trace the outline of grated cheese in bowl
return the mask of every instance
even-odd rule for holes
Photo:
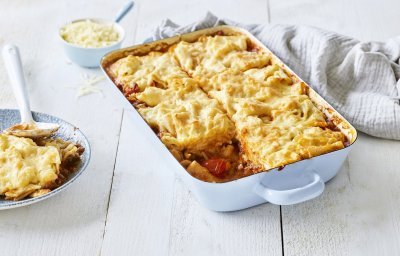
[[[79,19],[68,23],[59,29],[59,39],[69,60],[83,67],[91,68],[95,68],[99,67],[102,57],[111,51],[120,49],[125,36],[124,28],[117,23],[110,20],[102,19]]]
[[[63,39],[67,42],[76,45],[87,48],[98,48],[102,47],[109,46],[118,42],[120,38],[119,34],[112,23],[99,23],[88,19],[71,23],[66,25],[60,29],[60,34]]]

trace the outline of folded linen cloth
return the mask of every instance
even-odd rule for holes
[[[361,42],[355,39],[332,32],[307,26],[273,25],[264,24],[246,25],[219,18],[208,12],[205,18],[190,25],[180,26],[168,19],[163,21],[154,31],[153,40],[155,40],[210,27],[227,24],[242,27],[248,30],[262,42],[297,74],[311,86],[340,113],[355,126],[358,130],[377,137],[400,140],[400,67],[399,63],[400,53],[400,36],[391,39],[384,43],[378,42]]]

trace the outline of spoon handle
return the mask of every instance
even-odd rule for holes
[[[30,108],[29,100],[26,88],[20,56],[18,48],[14,45],[8,44],[3,47],[2,53],[6,68],[11,82],[12,88],[20,110],[21,118],[21,123],[32,123],[33,121],[32,114]]]
[[[127,2],[124,6],[118,13],[114,19],[115,22],[118,23],[119,23],[126,14],[131,10],[134,5],[134,2],[132,1],[128,1],[130,2]]]

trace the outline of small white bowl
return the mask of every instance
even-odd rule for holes
[[[74,20],[65,24],[60,28],[58,32],[58,36],[62,43],[66,54],[71,61],[83,67],[94,68],[99,67],[100,61],[104,55],[111,51],[121,48],[121,44],[125,37],[125,32],[123,28],[117,23],[110,20],[93,18],[86,19],[82,19]],[[108,46],[96,48],[92,47],[91,48],[79,46],[68,42],[63,39],[61,35],[61,28],[69,24],[86,20],[90,20],[97,23],[108,24],[113,24],[114,28],[115,28],[119,35],[119,40],[113,44]]]

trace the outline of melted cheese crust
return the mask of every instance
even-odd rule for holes
[[[165,53],[153,52],[141,57],[129,56],[119,60],[110,67],[110,72],[117,84],[121,85],[124,92],[129,91],[128,98],[140,102],[138,111],[149,124],[157,130],[162,141],[171,149],[195,151],[199,154],[203,151],[208,152],[223,145],[231,144],[233,140],[239,141],[240,153],[239,162],[247,166],[254,172],[266,170],[343,148],[345,140],[344,135],[327,122],[325,116],[313,103],[307,95],[308,86],[301,82],[294,82],[291,75],[273,61],[268,53],[252,48],[246,36],[201,36],[196,42],[190,43],[182,41],[172,46]],[[188,171],[208,181],[222,181],[205,172],[208,170],[196,162],[192,162],[188,167]],[[136,83],[138,87],[132,93],[131,89]]]
[[[159,87],[166,88],[173,79],[180,78],[188,78],[188,75],[182,70],[172,54],[168,53],[152,52],[145,56],[129,56],[119,60],[111,66],[110,70],[113,77],[115,77],[115,83],[122,85],[124,88],[129,87],[133,87],[136,83],[141,91],[148,87],[157,85]]]
[[[59,168],[61,161],[60,155],[57,148],[51,146],[45,147],[37,146],[31,139],[25,138],[21,138],[10,135],[0,134],[0,195],[6,195],[13,192],[11,191],[25,190],[34,187],[38,189],[56,180],[58,176]]]
[[[148,105],[149,107],[138,108],[139,112],[148,123],[157,130],[161,139],[170,149],[185,150],[200,154],[201,151],[212,151],[225,143],[230,144],[235,134],[235,127],[232,121],[228,117],[216,99],[211,99],[199,88],[197,83],[192,79],[179,79],[172,82],[169,88],[165,89],[154,87],[148,87],[142,92],[137,94],[137,98]]]
[[[221,72],[228,70],[244,71],[253,68],[260,68],[266,66],[270,61],[270,56],[265,53],[260,53],[247,51],[247,38],[244,36],[217,36],[219,35],[213,37],[207,36],[200,37],[198,41],[194,43],[180,42],[174,47],[173,51],[182,68],[202,84],[206,83],[207,79]]]
[[[28,196],[38,196],[50,192],[49,188],[52,188],[59,177],[62,162],[67,161],[73,155],[77,154],[78,149],[75,144],[63,141],[59,139],[53,140],[51,139],[44,141],[45,145],[41,146],[37,145],[32,139],[12,136],[13,135],[0,134],[0,195],[5,195],[6,199],[18,200]]]

